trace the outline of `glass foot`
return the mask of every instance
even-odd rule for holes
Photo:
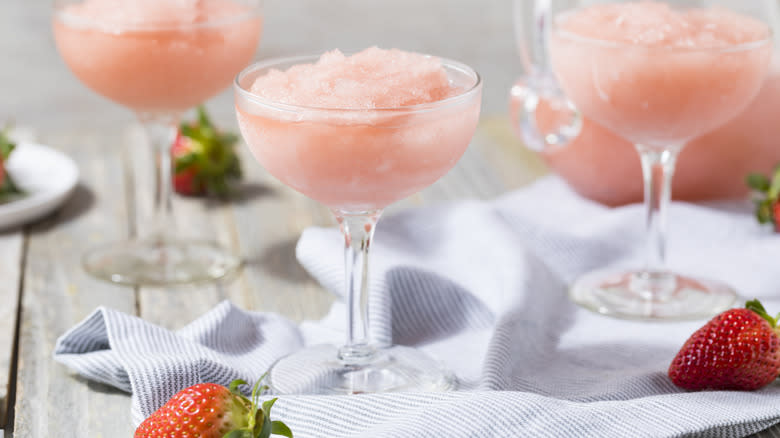
[[[439,363],[417,350],[409,347],[395,346],[377,351],[368,362],[358,365],[345,365],[338,357],[339,351],[335,346],[322,345],[302,350],[277,361],[269,371],[268,383],[275,394],[351,394],[408,391],[443,391],[454,390],[457,386],[457,379],[453,374],[442,367]]]
[[[592,311],[617,318],[645,320],[688,320],[708,318],[731,307],[736,298],[735,290],[724,284],[708,280],[689,278],[666,272],[592,272],[577,280],[570,290],[570,297],[576,303]]]
[[[101,279],[116,283],[130,285],[149,285],[156,286],[177,285],[216,280],[234,272],[241,264],[240,258],[212,242],[183,240],[151,241],[126,241],[96,248],[89,251],[83,256],[83,266],[88,273]]]

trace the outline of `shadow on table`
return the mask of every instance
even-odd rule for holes
[[[130,394],[121,390],[103,383],[93,381],[85,378],[79,375],[72,375],[73,378],[80,383],[85,385],[92,391],[104,394],[115,395],[113,394],[119,395],[120,394],[129,396]]]
[[[74,189],[72,194],[64,203],[61,207],[50,214],[36,221],[29,224],[34,232],[45,232],[55,227],[72,221],[80,217],[91,209],[95,203],[96,199],[93,191],[80,182]]]
[[[271,186],[255,182],[245,182],[236,187],[235,192],[231,194],[231,196],[226,198],[212,197],[207,198],[205,202],[207,207],[214,207],[229,204],[234,204],[239,205],[247,203],[257,199],[268,197],[272,197],[276,195],[276,191]]]
[[[258,267],[275,277],[280,278],[298,284],[313,282],[314,280],[300,264],[297,259],[295,254],[298,237],[274,243],[265,249],[260,253],[246,258],[246,265]]]

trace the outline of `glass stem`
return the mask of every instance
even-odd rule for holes
[[[142,114],[137,115],[143,126],[150,146],[155,167],[153,208],[150,223],[150,227],[146,234],[152,239],[162,241],[165,235],[174,229],[174,219],[172,203],[172,165],[170,151],[177,132],[178,116],[166,114]]]
[[[668,272],[665,265],[667,213],[671,198],[671,185],[677,157],[682,147],[678,145],[671,147],[659,148],[636,144],[640,156],[644,182],[644,203],[646,211],[646,264],[645,271],[639,274],[637,279],[640,295],[647,299],[661,300],[675,291],[676,283],[674,275]]]
[[[368,362],[376,352],[370,341],[368,325],[369,296],[368,286],[369,252],[375,229],[381,210],[355,213],[339,211],[333,211],[339,224],[344,238],[345,281],[345,295],[347,307],[346,343],[339,350],[339,357],[345,365],[358,365]]]
[[[530,36],[532,41],[531,47],[533,63],[536,68],[540,69],[539,73],[546,77],[552,77],[552,73],[550,70],[550,63],[548,59],[548,45],[550,38],[552,27],[553,14],[552,7],[552,0],[534,0],[534,6],[533,10],[534,16],[534,28]]]

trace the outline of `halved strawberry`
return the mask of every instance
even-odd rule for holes
[[[238,139],[237,135],[230,133],[223,133],[216,129],[206,113],[202,105],[198,110],[198,118],[196,122],[181,124],[175,141],[170,151],[174,169],[173,176],[173,185],[176,192],[185,195],[195,196],[209,193],[220,196],[229,194],[231,181],[241,179],[241,171],[239,159],[233,148]]]
[[[197,384],[180,391],[142,423],[135,432],[134,438],[181,438],[188,437],[211,438],[266,438],[273,434],[293,438],[293,434],[282,421],[270,421],[270,411],[276,399],[270,400],[258,405],[259,392],[263,387],[259,387],[259,382],[254,387],[251,401],[239,393],[238,386],[247,383],[241,380],[235,380],[228,388],[212,383]]]

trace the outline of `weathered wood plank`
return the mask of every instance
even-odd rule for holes
[[[780,425],[776,425],[754,435],[753,434],[753,438],[780,438]]]
[[[159,287],[143,287],[139,289],[139,304],[141,317],[156,324],[173,329],[179,328],[211,309],[222,300],[229,299],[241,307],[247,307],[246,291],[241,287],[240,274],[215,284],[203,284],[165,288]],[[196,198],[174,196],[173,203],[176,219],[176,229],[171,231],[181,237],[216,241],[228,248],[238,250],[239,237],[235,235],[231,219],[230,204]],[[140,125],[134,125],[126,134],[126,143],[132,146],[133,153],[129,158],[133,171],[133,184],[135,188],[135,221],[138,234],[142,237],[149,232],[152,207],[153,185],[153,161],[146,137]]]
[[[0,284],[0,321],[0,428],[7,424],[8,400],[14,342],[16,331],[16,326],[21,277],[21,270],[23,259],[23,252],[24,236],[21,230],[0,233],[0,276],[3,280]]]
[[[329,210],[315,201],[309,199],[285,186],[265,171],[248,152],[248,147],[242,143],[240,149],[248,191],[241,201],[233,205],[233,221],[246,256],[243,282],[251,299],[250,306],[254,310],[279,313],[293,320],[319,319],[326,314],[334,298],[306,273],[295,258],[295,249],[298,239],[305,228],[314,225],[329,226],[335,223]]]
[[[14,436],[18,438],[60,436],[65,430],[68,436],[103,437],[128,436],[130,428],[129,397],[106,386],[86,381],[51,359],[55,339],[101,304],[134,314],[136,300],[132,288],[114,286],[89,277],[81,268],[80,255],[87,247],[127,237],[127,208],[124,195],[123,166],[115,136],[96,134],[90,130],[83,134],[48,136],[49,143],[72,156],[80,166],[81,184],[67,204],[54,216],[32,227],[30,231],[23,289],[16,400],[14,422]]]

